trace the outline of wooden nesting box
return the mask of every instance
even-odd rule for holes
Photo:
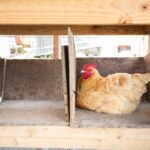
[[[116,116],[102,113],[98,113],[91,111],[78,108],[75,109],[75,117],[71,117],[74,118],[74,125],[78,127],[91,127],[112,128],[118,128],[122,127],[127,128],[149,128],[150,126],[150,104],[147,99],[150,91],[143,96],[143,99],[138,109],[130,115]],[[97,68],[102,76],[106,76],[109,74],[117,73],[121,72],[128,73],[145,73],[145,65],[144,58],[80,58],[76,60],[77,62],[77,70],[76,74],[78,80],[80,75],[80,72],[86,63],[93,63],[97,64]]]
[[[1,60],[0,63],[0,88],[1,90],[4,81],[3,97],[3,101],[0,107],[0,125],[51,125],[49,126],[56,125],[67,125],[67,122],[65,120],[65,114],[64,110],[65,110],[63,94],[63,88],[62,67],[61,60],[7,60],[6,67],[5,82],[3,77],[4,65],[4,60]]]
[[[76,80],[78,80],[81,75],[80,72],[83,68],[84,65],[88,63],[96,64],[98,70],[102,76],[106,76],[110,74],[117,73],[146,73],[148,70],[149,72],[148,67],[150,64],[148,60],[149,56],[145,57],[130,58],[80,58],[76,59],[75,54],[74,40],[73,35],[69,28],[69,47],[65,47],[68,51],[68,57],[67,55],[68,63],[69,63],[68,68],[69,72],[65,72],[69,75],[68,81],[69,85],[69,92],[70,110],[70,124],[76,127],[88,127],[115,128],[125,127],[131,128],[135,128],[133,127],[139,128],[144,127],[142,128],[150,127],[150,106],[149,99],[150,93],[149,88],[145,95],[143,95],[143,99],[138,110],[129,115],[117,116],[111,115],[109,114],[99,113],[91,111],[78,108],[74,108],[76,107],[75,103],[76,95],[76,90],[77,84]],[[140,120],[138,119],[141,118]]]
[[[63,91],[60,86],[66,80],[62,80],[62,75],[59,68],[62,69],[60,60],[56,61],[40,61],[24,60],[20,61],[10,60],[7,63],[6,77],[8,81],[6,81],[4,91],[4,99],[8,99],[8,101],[3,101],[0,106],[0,147],[32,147],[63,148],[114,149],[120,149],[124,150],[129,149],[137,150],[138,149],[149,150],[150,148],[149,104],[146,101],[142,103],[139,110],[130,116],[122,117],[116,117],[105,115],[101,115],[84,110],[77,109],[75,111],[74,98],[70,99],[72,106],[68,110],[70,109],[70,116],[76,127],[68,126],[64,120]],[[32,0],[28,1],[22,0],[2,0],[0,4],[0,34],[19,35],[19,34],[30,35],[67,35],[67,29],[69,25],[75,35],[108,34],[132,34],[137,35],[150,34],[150,4],[148,0],[106,0],[108,1],[100,0],[88,0],[84,1],[78,0],[57,0],[53,1],[49,0]],[[144,63],[143,58],[129,59],[120,58],[112,59],[87,59],[77,59],[77,72],[73,69],[72,69],[78,78],[80,69],[86,62],[97,62],[99,71],[104,75],[116,72],[144,72]],[[112,69],[104,66],[111,63],[113,65]],[[38,86],[39,82],[45,83],[42,88]],[[46,102],[39,99],[51,99],[51,101]],[[0,68],[2,70],[3,63],[1,60],[0,64]],[[1,70],[0,75],[1,79],[3,74]],[[122,68],[125,64],[128,68]],[[74,112],[76,113],[75,120],[74,119]],[[38,72],[41,67],[42,72]],[[48,77],[48,82],[44,79]],[[69,62],[71,65],[75,62]],[[59,81],[59,84],[53,84]],[[21,98],[25,100],[16,100]],[[28,76],[30,71],[30,79]],[[29,89],[25,89],[28,85]],[[55,93],[56,89],[58,94]],[[76,80],[74,79],[72,83]]]

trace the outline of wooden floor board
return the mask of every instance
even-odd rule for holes
[[[98,113],[93,111],[88,110],[84,110],[79,108],[76,109],[75,126],[80,127],[91,127],[108,128],[150,128],[150,103],[148,102],[142,102],[137,110],[131,114],[127,115],[111,115],[102,113]]]
[[[65,121],[64,106],[64,101],[62,100],[58,101],[44,100],[39,101],[33,100],[19,100],[21,101],[13,100],[4,100],[3,103],[0,104],[0,125],[51,125],[60,125],[58,126],[63,125],[61,126],[67,125],[67,122]]]

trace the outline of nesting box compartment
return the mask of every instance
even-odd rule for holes
[[[127,128],[125,127],[138,128],[145,128],[150,127],[150,103],[149,103],[147,98],[150,93],[150,91],[147,91],[147,93],[143,95],[143,99],[140,104],[137,110],[131,114],[127,115],[113,115],[102,113],[98,113],[93,111],[76,108],[75,115],[74,125],[78,127],[87,127],[114,128],[118,128],[122,127]],[[77,70],[76,74],[78,80],[80,76],[80,71],[82,70],[84,65],[88,63],[95,63],[97,66],[98,71],[99,71],[102,76],[106,76],[109,74],[117,73],[121,72],[126,73],[145,73],[145,65],[144,58],[78,58],[77,61]]]
[[[0,105],[0,125],[49,125],[51,126],[58,125],[64,126],[68,124],[65,120],[65,113],[63,92],[63,88],[62,67],[61,60],[7,60],[6,69],[5,83],[4,88],[4,94],[3,101]],[[0,60],[0,88],[2,91],[4,60]]]
[[[134,128],[149,128],[150,126],[150,104],[148,101],[150,93],[150,91],[143,95],[143,99],[140,104],[137,110],[131,114],[127,115],[113,115],[102,113],[98,113],[93,111],[77,108],[76,107],[75,96],[74,87],[77,87],[77,81],[81,75],[80,72],[83,68],[84,65],[88,63],[95,63],[97,66],[98,71],[99,71],[102,76],[107,76],[108,74],[119,73],[146,73],[146,65],[147,65],[144,58],[91,58],[78,58],[78,60],[75,56],[75,50],[73,38],[73,35],[70,31],[69,36],[70,40],[68,48],[69,78],[69,86],[70,93],[69,97],[70,105],[70,119],[71,125],[78,127],[89,127],[110,128],[127,128],[125,127]],[[75,74],[76,78],[73,78]]]

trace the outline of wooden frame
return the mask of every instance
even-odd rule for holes
[[[131,25],[132,24],[137,25],[150,24],[149,13],[149,1],[141,0],[140,1],[134,0],[120,0],[122,1],[110,0],[105,1],[103,0],[93,0],[91,3],[91,0],[82,1],[78,0],[74,1],[75,0],[57,0],[53,1],[47,0],[41,1],[43,0],[36,0],[24,1],[20,2],[19,0],[1,0],[0,11],[0,24],[3,25],[9,24],[10,25],[14,24],[15,25],[19,24],[22,25],[32,24],[39,25],[37,24],[66,25],[114,25],[127,24]]]
[[[106,128],[75,128],[55,126],[56,127],[42,126],[0,126],[0,146],[3,147],[34,147],[43,148],[41,147],[50,148],[71,148],[92,149],[107,149],[114,150],[118,149],[125,150],[129,148],[131,150],[136,150],[134,149],[143,150],[149,150],[150,146],[150,129],[142,128],[144,129],[128,128],[112,128],[114,129]]]
[[[71,25],[72,33],[73,31],[74,35],[117,35],[115,34],[122,35],[149,35],[150,33],[150,25]],[[68,34],[67,29],[68,29],[68,25],[0,25],[0,35],[66,35]]]
[[[0,126],[0,147],[36,147],[43,148],[41,147],[62,148],[80,148],[84,149],[86,148],[97,149],[101,148],[102,149],[127,149],[127,147],[134,150],[135,149],[148,150],[150,147],[150,138],[149,133],[150,135],[150,129],[148,128],[93,128],[95,127],[89,128],[75,128],[71,127],[53,126]],[[71,37],[72,39],[72,35],[70,33]]]
[[[105,149],[127,149],[127,147],[134,150],[135,149],[148,150],[150,147],[150,129],[148,128],[93,128],[80,128],[53,126],[0,126],[0,147],[36,147],[43,148],[41,147],[62,148],[80,148],[85,149],[83,148],[100,149],[98,148]]]
[[[0,34],[10,35],[11,34],[18,35],[22,34],[27,35],[31,35],[35,34],[42,35],[67,35],[68,24],[70,26],[74,35],[86,35],[93,34],[100,35],[112,34],[110,35],[123,34],[128,35],[130,34],[135,35],[150,34],[150,22],[149,1],[141,0],[142,1],[132,0],[123,0],[119,1],[113,0],[93,0],[95,1],[88,0],[84,1],[78,0],[57,0],[53,1],[47,0],[33,0],[27,1],[11,0],[1,0],[0,11]],[[127,148],[131,149],[150,150],[150,128],[144,128],[141,129],[137,128],[78,128],[54,126],[0,126],[0,147],[36,147],[43,148],[41,147],[61,148],[104,149],[119,149],[126,150]]]

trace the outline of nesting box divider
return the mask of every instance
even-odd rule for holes
[[[74,38],[72,33],[71,28],[68,28],[68,46],[62,46],[62,62],[63,76],[64,96],[65,109],[66,119],[68,119],[70,123],[71,127],[73,125],[75,116],[75,109],[76,87],[76,55],[75,49]],[[68,109],[67,107],[68,105]],[[70,117],[67,117],[68,116]]]
[[[149,73],[150,73],[150,52],[144,57],[145,65],[145,71]],[[150,83],[148,83],[147,88],[146,98],[150,103]],[[149,44],[150,46],[150,43]]]
[[[3,64],[3,72],[2,85],[1,93],[0,102],[4,101],[3,100],[4,93],[5,85],[6,75],[7,63],[7,59],[4,59]]]
[[[150,107],[150,106],[148,102],[147,101],[141,102],[140,107],[139,109],[130,115],[122,116],[116,116],[100,113],[93,112],[88,110],[84,110],[79,108],[76,108],[75,102],[76,94],[75,96],[76,86],[76,80],[79,76],[79,72],[86,63],[96,63],[97,65],[97,69],[100,71],[101,75],[106,76],[109,74],[117,73],[117,72],[138,73],[144,73],[146,72],[145,67],[144,58],[141,57],[137,58],[128,58],[130,57],[124,58],[80,58],[76,59],[75,52],[74,40],[73,35],[70,28],[68,30],[69,50],[69,55],[68,53],[69,61],[69,70],[70,100],[70,124],[77,127],[129,127],[148,127],[149,125],[149,117],[148,112],[144,115],[145,111],[149,111],[146,109]],[[144,116],[140,123],[139,122],[138,120],[139,116]],[[150,94],[147,91],[146,101]],[[76,68],[76,62],[77,64],[77,71]],[[114,122],[113,124],[111,123]]]
[[[62,79],[63,75],[62,74],[62,64],[61,60],[38,60],[40,59],[32,60],[15,60],[7,59],[7,72],[6,69],[6,60],[0,59],[0,86],[1,98],[3,98],[3,101],[0,106],[0,125],[44,125],[57,126],[59,125],[66,126],[69,124],[65,120],[65,111],[66,109],[64,105],[63,89],[64,83]]]
[[[69,65],[68,50],[68,46],[63,46],[61,47],[62,61],[62,67],[63,83],[63,93],[64,97],[65,113],[65,120],[69,122],[70,120],[70,99],[69,88],[70,90],[69,85]]]
[[[75,114],[75,107],[76,91],[76,55],[75,48],[74,37],[70,27],[68,29],[68,35],[69,51],[68,50],[69,54],[68,52],[69,60],[69,79],[70,95],[70,125],[73,125],[74,124]]]

